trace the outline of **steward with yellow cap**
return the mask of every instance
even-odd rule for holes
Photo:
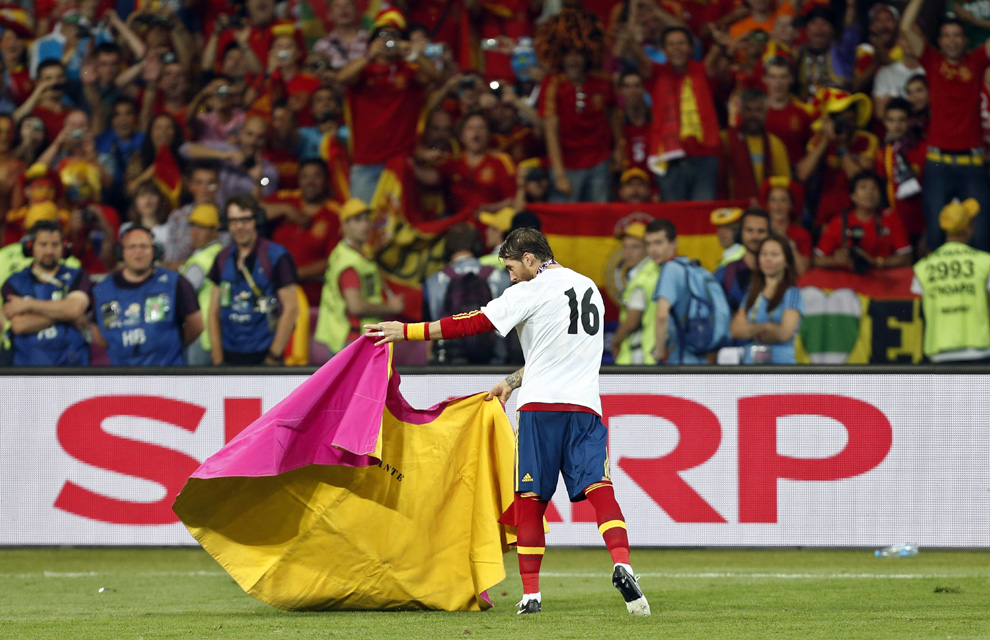
[[[218,207],[211,204],[201,204],[194,206],[188,218],[189,232],[194,252],[179,270],[195,289],[202,314],[208,317],[214,283],[206,277],[223,247],[217,236],[220,224]],[[208,366],[212,364],[211,355],[211,343],[208,331],[203,331],[200,335],[199,341],[192,344],[187,348],[187,365],[192,366]]]
[[[362,324],[381,323],[381,316],[399,314],[403,308],[402,298],[385,291],[377,264],[365,255],[364,248],[372,228],[372,210],[365,202],[357,198],[350,198],[339,210],[342,239],[330,255],[324,281],[314,339],[330,348],[333,353],[337,353],[360,336]]]
[[[955,201],[945,206],[940,212],[939,223],[946,236],[946,243],[915,264],[912,291],[921,296],[925,322],[923,352],[933,363],[990,361],[990,314],[988,310],[988,290],[990,286],[990,254],[967,246],[973,235],[973,220],[980,212],[979,203],[973,198],[960,203]]]

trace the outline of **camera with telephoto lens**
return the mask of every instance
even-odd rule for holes
[[[847,230],[847,236],[850,240],[851,246],[849,254],[853,264],[853,269],[856,274],[863,275],[867,273],[871,267],[870,263],[867,257],[858,250],[865,235],[865,230],[861,227],[854,227]]]
[[[394,39],[389,38],[385,40],[384,45],[387,50],[395,50],[398,46],[398,42]]]

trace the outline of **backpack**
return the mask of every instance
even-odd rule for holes
[[[706,269],[697,262],[681,258],[675,258],[685,269],[685,291],[688,298],[684,314],[674,317],[681,343],[686,350],[697,355],[704,355],[719,348],[728,340],[731,314],[723,288]]]
[[[488,280],[494,269],[491,265],[483,267],[477,272],[458,273],[449,266],[441,271],[450,278],[445,294],[441,310],[441,317],[445,317],[477,310],[493,300]],[[495,343],[495,335],[492,331],[481,334],[453,340],[443,340],[438,347],[438,361],[448,364],[488,364],[492,360]]]

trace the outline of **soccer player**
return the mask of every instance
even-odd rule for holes
[[[525,366],[494,386],[487,396],[506,403],[514,389],[520,388],[515,502],[518,516],[518,557],[524,592],[518,614],[540,613],[539,571],[545,548],[543,516],[562,472],[571,502],[588,499],[595,510],[599,528],[614,563],[612,582],[622,595],[631,615],[650,615],[650,607],[629,565],[629,547],[625,521],[615,498],[609,474],[606,430],[602,422],[598,377],[603,348],[604,301],[592,280],[558,264],[545,237],[535,229],[523,228],[509,232],[498,252],[514,285],[479,310],[425,323],[382,322],[364,325],[370,338],[381,338],[376,345],[405,340],[452,339],[494,330],[503,337],[516,327],[524,354]]]

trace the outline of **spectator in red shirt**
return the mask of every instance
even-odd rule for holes
[[[809,269],[813,247],[813,241],[810,233],[797,222],[803,208],[803,189],[800,184],[787,177],[772,177],[763,180],[760,197],[760,205],[769,213],[771,230],[788,239],[794,251],[796,271],[799,276]]]
[[[721,45],[715,43],[704,64],[691,59],[693,44],[692,35],[685,26],[672,26],[665,29],[662,38],[663,51],[667,58],[667,63],[657,64],[648,58],[642,48],[636,47],[633,51],[640,63],[640,70],[646,80],[652,96],[652,124],[648,163],[657,176],[662,201],[715,200],[717,192],[720,147],[719,126],[710,84]]]
[[[967,54],[968,41],[964,25],[958,18],[950,17],[940,25],[938,40],[939,51],[933,50],[913,28],[923,0],[911,0],[905,12],[901,27],[902,35],[912,54],[918,57],[925,70],[930,89],[931,119],[927,136],[929,147],[925,170],[926,184],[922,198],[927,227],[926,238],[929,251],[938,248],[945,240],[945,235],[938,222],[941,209],[954,198],[962,200],[972,197],[980,203],[981,210],[990,210],[990,182],[987,178],[980,120],[980,91],[985,70],[990,66],[990,41]],[[971,246],[981,250],[990,250],[990,215],[975,218]]]
[[[272,236],[274,242],[283,246],[289,251],[297,267],[297,275],[312,308],[318,307],[329,255],[340,239],[339,204],[330,197],[330,180],[327,164],[318,159],[309,159],[299,165],[298,178],[299,188],[292,190],[280,190],[264,205],[268,218],[276,223]]]
[[[299,162],[303,148],[303,140],[298,130],[295,113],[286,103],[279,103],[273,106],[271,114],[271,123],[267,145],[262,156],[273,165],[279,174],[279,183],[281,189],[297,189],[298,182]]]
[[[814,252],[813,262],[815,267],[850,270],[862,274],[872,269],[892,268],[911,265],[912,249],[898,216],[889,209],[883,210],[883,180],[871,170],[864,170],[850,180],[850,200],[853,206],[832,220],[825,229]]]
[[[841,90],[823,89],[816,99],[822,115],[813,125],[818,131],[808,143],[808,151],[796,167],[795,176],[808,186],[808,205],[816,227],[823,226],[848,207],[849,179],[859,172],[873,167],[878,142],[875,136],[861,129],[869,123],[872,111],[871,102],[865,94],[849,94]]]
[[[795,79],[790,64],[786,58],[774,57],[764,63],[763,81],[766,88],[768,100],[768,111],[765,125],[768,132],[778,137],[786,148],[790,165],[795,166],[804,157],[812,132],[811,126],[813,119],[810,106],[799,100],[790,90]]]
[[[146,84],[141,103],[140,125],[142,129],[147,127],[154,115],[169,114],[178,122],[184,133],[186,132],[187,109],[190,99],[188,95],[189,83],[186,71],[175,55],[169,51],[161,59],[151,58],[145,63],[143,74]]]
[[[649,139],[652,120],[649,106],[646,102],[643,79],[637,71],[626,71],[620,75],[618,88],[621,99],[623,136],[622,141],[625,164],[624,169],[635,167],[648,172],[647,158],[649,151]]]
[[[237,21],[229,20],[230,27],[222,31],[218,39],[217,51],[226,51],[227,45],[234,41],[241,40],[246,42],[253,52],[257,60],[263,63],[268,60],[268,55],[273,37],[270,27],[276,20],[276,0],[247,0],[244,4],[246,18]],[[246,26],[251,30],[246,36],[240,34]]]
[[[552,202],[605,202],[609,200],[610,164],[613,158],[613,143],[621,139],[622,134],[618,119],[614,117],[615,98],[611,81],[602,71],[592,70],[592,57],[589,51],[571,48],[563,53],[561,70],[544,78],[539,97],[539,111],[543,118],[548,155],[553,178]],[[621,166],[621,146],[615,146],[616,166]]]
[[[886,197],[892,208],[898,213],[912,243],[920,237],[926,227],[922,205],[922,190],[928,147],[925,142],[916,138],[912,130],[910,117],[911,104],[902,98],[893,98],[887,103],[883,117],[886,134],[885,142],[878,150],[875,163],[876,171],[886,182]]]
[[[413,63],[404,60],[401,50],[407,24],[404,16],[392,8],[379,14],[372,26],[372,34],[367,54],[352,61],[339,72],[338,79],[346,88],[347,122],[350,133],[352,160],[350,175],[350,190],[352,197],[370,202],[386,162],[392,157],[410,155],[414,149],[418,119],[425,100],[424,87],[434,79],[435,71],[431,63],[422,55]]]
[[[66,117],[71,109],[71,103],[67,104],[68,100],[65,93],[67,78],[65,67],[57,60],[50,59],[41,62],[38,67],[37,82],[32,93],[24,103],[20,105],[13,115],[15,121],[19,121],[29,114],[39,117],[44,122],[46,135],[49,140],[54,140],[62,129]]]
[[[448,203],[447,212],[453,214],[465,210],[494,212],[511,205],[516,192],[515,166],[506,154],[492,151],[489,147],[489,133],[487,121],[481,111],[465,115],[458,124],[458,136],[461,146],[461,154],[442,163],[432,170],[422,164],[414,166],[417,178],[424,186],[431,187],[443,182],[448,192]]]

